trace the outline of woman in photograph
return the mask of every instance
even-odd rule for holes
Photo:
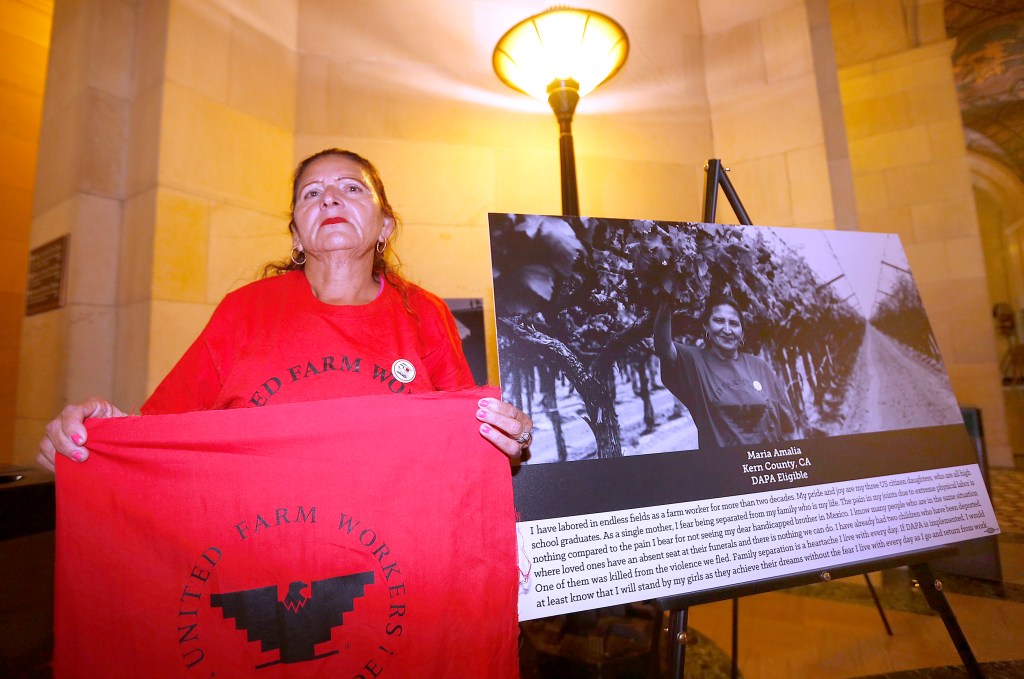
[[[663,303],[657,312],[654,335],[655,351],[661,362],[662,382],[688,409],[698,431],[698,446],[701,450],[743,445],[774,444],[801,437],[800,427],[786,391],[768,364],[762,358],[741,351],[744,341],[743,312],[732,298],[721,296],[708,300],[702,319],[705,336],[703,346],[692,346],[675,341],[672,335],[672,311]]]
[[[378,171],[368,160],[352,152],[329,148],[301,161],[293,176],[290,230],[293,246],[289,258],[268,266],[264,278],[230,293],[218,306],[204,330],[140,409],[143,415],[258,406],[360,395],[457,390],[476,386],[463,353],[455,321],[441,298],[405,280],[396,272],[390,246],[399,220],[387,197]],[[56,453],[83,463],[88,457],[86,419],[126,415],[107,400],[92,398],[67,407],[46,428],[46,436],[40,443],[38,463],[52,471]],[[479,420],[479,434],[515,462],[531,441],[532,419],[520,410],[495,398],[481,399],[472,416]]]

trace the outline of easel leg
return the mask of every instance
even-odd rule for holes
[[[671,649],[670,677],[674,679],[682,679],[685,665],[685,653],[688,636],[687,626],[688,614],[688,608],[671,610],[669,629],[669,641]]]
[[[875,589],[870,579],[869,575],[866,572],[864,575],[867,586],[884,625],[886,631],[889,636],[893,636],[893,633],[885,613]]]
[[[983,675],[966,638],[942,590],[942,583],[934,578],[930,566],[926,563],[910,565],[911,570],[920,587],[930,607],[940,615],[969,676],[979,679],[983,679]]]
[[[732,598],[732,645],[731,652],[732,656],[731,665],[731,679],[738,679],[739,675],[738,662],[738,649],[739,645],[738,640],[738,613],[738,598]]]

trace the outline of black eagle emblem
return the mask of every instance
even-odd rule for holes
[[[210,595],[211,607],[221,608],[225,619],[234,619],[236,629],[246,631],[249,642],[261,642],[261,651],[266,652],[278,649],[280,654],[279,660],[257,665],[258,669],[281,663],[295,663],[318,659],[337,654],[337,650],[319,655],[315,653],[315,645],[330,640],[333,627],[343,625],[343,614],[353,610],[355,599],[363,597],[365,586],[374,583],[374,572],[369,571],[313,581],[311,585],[301,581],[292,582],[283,600],[279,601],[277,585]],[[310,596],[306,597],[301,592],[310,587]]]

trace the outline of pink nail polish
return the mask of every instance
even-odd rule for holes
[[[484,408],[488,407],[490,403],[490,400],[486,398],[482,398],[477,404],[483,408]]]
[[[81,435],[76,433],[71,435],[71,439],[74,443],[76,445],[81,445],[83,442],[82,437]]]
[[[481,433],[486,434],[490,432],[491,430],[490,426],[486,424],[482,424],[480,428]]]
[[[85,451],[77,450],[72,453],[72,459],[76,461],[76,462],[80,462],[84,461],[86,456],[84,452]]]
[[[486,411],[484,410],[478,410],[477,415],[478,419],[486,419],[487,415]]]

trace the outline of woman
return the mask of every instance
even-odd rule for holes
[[[766,362],[757,356],[741,352],[744,331],[741,310],[731,298],[721,297],[708,302],[702,319],[705,332],[704,347],[696,347],[673,341],[670,310],[663,304],[657,312],[654,331],[655,350],[660,360],[663,384],[686,406],[698,430],[698,445],[700,449],[768,443],[801,437],[800,429],[785,389]]]
[[[329,148],[302,161],[294,173],[290,229],[293,243],[290,260],[268,267],[268,276],[229,294],[218,306],[205,329],[141,408],[143,415],[189,412],[194,410],[245,407],[355,395],[455,390],[475,386],[461,347],[454,319],[440,298],[400,278],[384,257],[399,219],[388,200],[378,172],[369,161],[352,152]],[[52,471],[56,453],[83,463],[88,457],[86,419],[98,417],[120,417],[126,414],[104,399],[94,398],[66,407],[48,426],[36,460]],[[481,399],[475,412],[481,435],[515,462],[531,441],[532,420],[517,408],[494,399]]]

